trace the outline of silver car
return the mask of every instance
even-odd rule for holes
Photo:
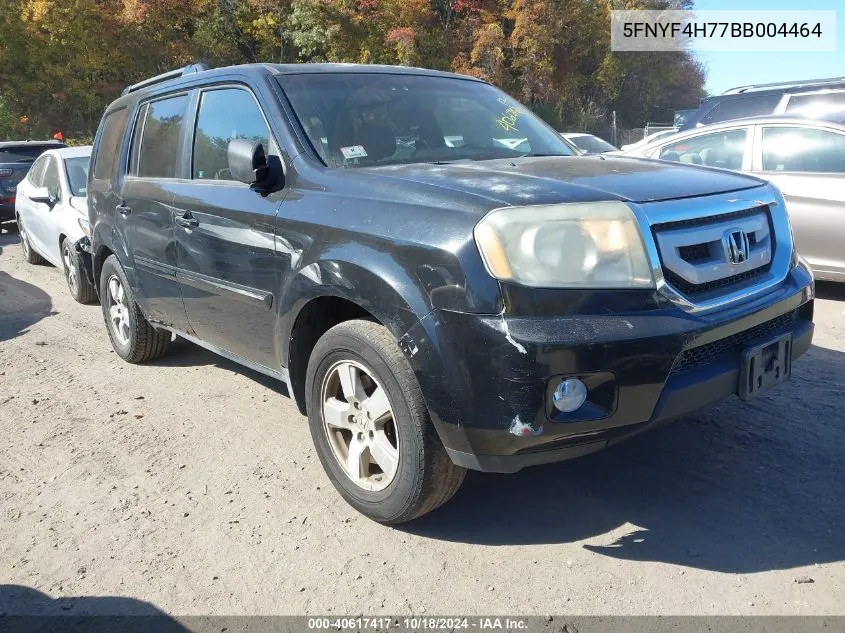
[[[785,197],[797,248],[811,266],[818,279],[845,282],[845,124],[782,116],[741,119],[710,126],[695,128],[622,153],[626,156],[646,157],[747,172],[776,184]]]
[[[63,270],[71,296],[80,303],[88,303],[95,299],[94,289],[88,277],[85,266],[85,254],[78,245],[90,236],[86,192],[91,146],[49,150],[34,162],[27,175],[18,185],[15,207],[24,257],[29,263],[38,264],[46,261]]]

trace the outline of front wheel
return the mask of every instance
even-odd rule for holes
[[[94,287],[89,280],[83,265],[82,266],[81,258],[74,245],[67,237],[62,241],[61,250],[61,254],[64,274],[71,296],[78,302],[84,304],[92,302],[95,297]]]
[[[116,353],[127,362],[138,363],[156,358],[164,354],[169,349],[172,337],[171,332],[155,330],[146,319],[136,301],[132,290],[128,283],[124,270],[115,256],[111,255],[104,262],[100,278],[100,294],[102,310],[111,342]]]
[[[386,328],[371,321],[353,320],[332,327],[317,343],[309,360],[306,382],[306,396],[310,430],[320,460],[334,486],[355,509],[376,521],[393,524],[408,521],[429,512],[449,500],[458,490],[464,478],[465,470],[453,464],[442,445],[429,417],[419,385],[407,360]]]

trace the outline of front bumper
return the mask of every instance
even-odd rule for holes
[[[811,274],[796,266],[780,286],[737,307],[704,316],[687,313],[671,305],[643,312],[543,317],[515,317],[471,314],[437,310],[428,315],[400,341],[418,376],[433,420],[452,460],[461,466],[482,471],[515,472],[526,466],[566,459],[591,453],[663,422],[674,419],[738,391],[741,352],[749,346],[786,331],[793,334],[793,359],[810,348],[812,337],[813,284]],[[550,393],[563,377],[580,377],[589,387],[588,402],[575,413],[564,414],[551,407]]]

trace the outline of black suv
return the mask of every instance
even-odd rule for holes
[[[15,220],[15,205],[17,185],[25,177],[34,161],[44,152],[50,149],[61,148],[65,145],[57,141],[20,141],[18,142],[0,142],[0,223]]]
[[[674,126],[681,130],[754,116],[771,115],[791,115],[826,120],[840,120],[845,112],[845,77],[792,82],[783,82],[740,86],[727,90],[721,95],[703,98],[696,109],[675,111]]]
[[[283,382],[308,421],[319,458],[336,488],[356,509],[382,522],[401,522],[431,511],[455,494],[467,468],[498,472],[584,455],[732,393],[747,398],[790,377],[791,361],[809,348],[812,336],[813,278],[795,252],[783,197],[767,182],[725,171],[609,156],[574,156],[558,134],[506,94],[474,78],[413,68],[308,64],[184,69],[130,87],[106,111],[96,137],[88,188],[94,270],[108,332],[116,353],[131,363],[165,354],[175,334]]]

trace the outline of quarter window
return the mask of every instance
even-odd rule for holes
[[[665,160],[738,170],[742,168],[743,158],[745,152],[748,128],[741,128],[689,137],[677,142],[661,147],[659,158]]]
[[[142,126],[137,173],[138,177],[157,178],[176,178],[176,172],[180,133],[186,110],[188,98],[185,94],[152,102],[148,104]]]
[[[193,178],[200,179],[230,181],[234,180],[228,168],[228,145],[231,140],[238,139],[256,140],[262,143],[267,154],[272,153],[269,144],[269,129],[255,100],[249,92],[241,89],[218,89],[204,92],[201,99],[194,140],[193,171]]]
[[[128,111],[125,107],[107,115],[103,123],[103,127],[94,161],[94,178],[109,180],[116,178],[121,145],[128,119]]]
[[[802,127],[764,127],[762,133],[763,171],[789,172],[845,173],[845,135],[825,130]]]
[[[46,188],[51,196],[58,198],[60,193],[59,176],[59,172],[56,160],[52,158],[49,158],[44,174],[42,186]]]
[[[44,171],[46,167],[48,159],[47,155],[40,158],[33,164],[28,173],[27,178],[30,184],[36,187],[40,187],[42,186]]]

